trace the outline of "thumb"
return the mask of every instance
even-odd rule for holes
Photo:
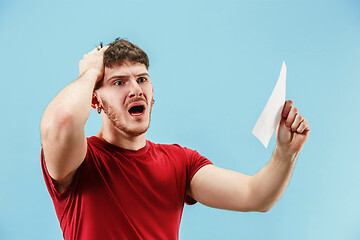
[[[285,125],[285,123],[286,119],[282,118],[280,121],[277,132],[277,138],[278,144],[287,144],[291,142],[293,135],[293,134],[290,128]]]

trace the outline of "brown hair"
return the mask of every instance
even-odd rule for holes
[[[131,62],[136,62],[144,64],[148,70],[149,64],[149,60],[147,54],[140,48],[136,45],[124,39],[118,38],[116,38],[113,42],[109,44],[109,48],[105,51],[104,56],[104,66],[110,68],[114,68],[112,67],[120,65],[122,64],[124,60],[128,60]]]

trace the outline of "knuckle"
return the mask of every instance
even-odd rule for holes
[[[300,133],[300,134],[304,132],[304,131],[303,127],[302,129],[298,129],[297,132]]]
[[[298,128],[297,130],[300,134],[301,133],[306,129],[306,126],[302,123],[301,123]]]
[[[285,125],[289,127],[291,127],[291,123],[288,119],[285,121]]]

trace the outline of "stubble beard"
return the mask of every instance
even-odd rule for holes
[[[102,99],[103,109],[104,112],[112,123],[119,131],[123,132],[128,135],[134,137],[136,137],[144,133],[148,130],[150,123],[151,114],[152,108],[152,104],[150,107],[149,115],[149,119],[147,123],[144,127],[130,128],[123,122],[120,120],[120,116],[119,111],[116,111],[111,105],[106,102],[106,100]]]

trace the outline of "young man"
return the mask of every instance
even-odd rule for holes
[[[147,140],[145,134],[149,126],[154,93],[148,72],[148,57],[141,49],[126,40],[117,39],[112,43],[104,48],[99,47],[85,55],[79,64],[80,77],[63,89],[52,101],[45,110],[41,123],[42,150],[42,167],[46,183],[53,202],[65,239],[177,239],[184,202],[192,205],[198,201],[210,207],[240,211],[255,211],[266,212],[278,201],[287,186],[299,152],[306,141],[310,130],[307,121],[299,114],[291,101],[287,101],[284,106],[277,136],[277,146],[269,163],[252,177],[213,166],[211,162],[193,150],[176,145],[155,144]],[[85,138],[84,127],[92,107],[100,114],[103,121],[101,129],[94,137]]]

